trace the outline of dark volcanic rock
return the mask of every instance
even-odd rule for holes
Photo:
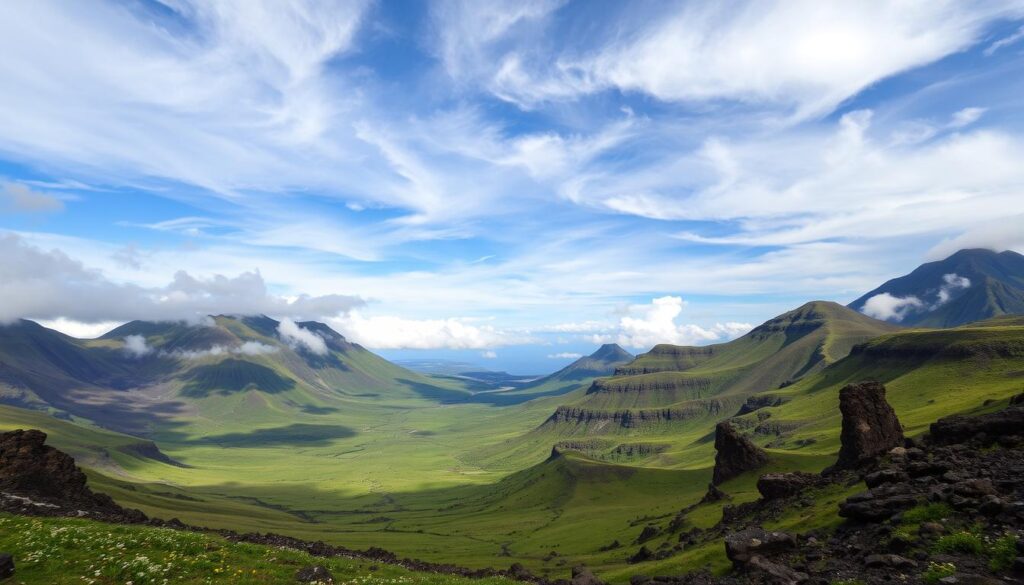
[[[725,540],[726,556],[736,565],[741,565],[747,563],[755,556],[770,555],[789,550],[796,546],[796,539],[788,533],[777,531],[769,532],[759,528],[749,528],[726,536]]]
[[[936,444],[943,445],[966,442],[973,439],[980,438],[985,442],[990,443],[1004,436],[1024,434],[1024,406],[1012,406],[1001,411],[989,414],[974,417],[962,416],[953,416],[941,419],[930,426],[930,441]]]
[[[769,459],[766,453],[740,434],[727,421],[717,424],[715,439],[716,456],[712,484],[718,485],[741,474],[761,467],[767,463]]]
[[[806,489],[823,485],[824,479],[819,475],[802,472],[793,472],[789,473],[774,473],[762,475],[757,482],[757,489],[764,499],[769,500],[786,498],[797,495]]]
[[[708,490],[702,498],[699,503],[703,504],[716,502],[731,499],[729,495],[712,483],[708,485]]]
[[[754,555],[746,565],[748,572],[750,570],[762,573],[768,577],[767,581],[772,584],[785,585],[795,585],[807,581],[810,577],[805,573],[799,572],[784,565],[770,561],[759,555]]]
[[[122,521],[144,522],[147,518],[137,510],[126,510],[115,504],[109,496],[92,492],[87,486],[87,476],[76,466],[73,457],[44,444],[48,435],[38,430],[16,430],[0,434],[0,493],[5,494],[4,503],[5,507],[19,506],[33,508],[38,512],[58,513],[62,510],[79,510],[94,515]]]
[[[605,585],[602,581],[596,577],[592,571],[582,564],[572,569],[572,574],[571,585]]]
[[[842,415],[841,446],[835,469],[851,469],[877,457],[902,444],[904,439],[901,425],[892,408],[885,399],[885,386],[877,382],[863,382],[846,386],[840,390],[840,408]]]
[[[13,556],[8,553],[0,553],[0,579],[5,579],[14,575],[15,571],[15,566]]]
[[[630,556],[627,560],[628,563],[633,564],[650,560],[655,556],[646,546],[642,546],[634,555]]]
[[[305,567],[297,571],[295,579],[299,582],[304,583],[331,584],[334,583],[334,577],[327,568],[319,565],[315,565]]]

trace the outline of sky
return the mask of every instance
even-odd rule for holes
[[[31,318],[79,337],[94,336],[130,319],[191,320],[209,314],[264,313],[278,318],[319,320],[390,358],[442,357],[520,373],[552,371],[608,341],[637,353],[657,343],[702,344],[724,341],[810,299],[849,302],[882,282],[965,247],[1024,249],[1024,1],[815,2],[439,1],[435,2],[226,0],[0,2],[0,321]]]

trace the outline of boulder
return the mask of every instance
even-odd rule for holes
[[[894,411],[885,398],[886,391],[883,384],[876,382],[863,382],[845,386],[840,391],[840,410],[842,414],[841,447],[835,469],[852,469],[903,444],[904,439],[901,425]]]
[[[716,502],[731,499],[729,495],[712,483],[708,485],[708,490],[702,498],[699,503],[703,504]]]
[[[295,577],[296,581],[303,583],[334,584],[334,578],[328,569],[320,565],[310,565],[302,568],[298,570]]]
[[[759,555],[754,555],[746,565],[747,570],[757,571],[764,574],[767,578],[765,581],[773,585],[796,585],[806,581],[810,578],[806,573],[800,572],[781,564],[770,561]]]
[[[5,579],[14,575],[15,571],[15,566],[13,556],[8,553],[0,553],[0,579]]]
[[[717,424],[715,439],[716,456],[712,484],[716,486],[743,473],[757,469],[768,463],[769,458],[765,452],[739,433],[727,421]]]
[[[781,499],[797,495],[806,489],[822,485],[823,481],[822,476],[803,472],[792,472],[790,473],[773,473],[762,475],[757,482],[757,488],[762,497],[766,500],[772,500]]]
[[[929,432],[931,442],[940,445],[948,445],[967,442],[976,438],[980,438],[989,443],[993,442],[1004,436],[1024,434],[1024,406],[1011,406],[1001,411],[973,417],[958,415],[940,419],[931,425]]]
[[[603,581],[597,578],[592,571],[583,565],[578,565],[572,569],[571,585],[604,585]]]
[[[641,548],[633,555],[627,559],[627,563],[634,564],[650,560],[655,556],[646,546],[641,546]]]
[[[768,555],[789,550],[796,546],[796,539],[788,533],[777,531],[766,531],[760,528],[748,528],[741,531],[727,535],[724,539],[727,557],[736,565],[742,565],[750,561],[755,555],[759,556]]]

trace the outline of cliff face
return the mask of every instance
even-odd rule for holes
[[[706,415],[723,415],[727,413],[727,406],[722,400],[701,400],[692,402],[685,406],[656,409],[607,411],[570,406],[559,406],[544,424],[586,424],[604,422],[623,428],[635,428],[650,424],[680,421]]]

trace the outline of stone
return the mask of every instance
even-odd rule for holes
[[[796,585],[807,581],[809,577],[806,573],[800,572],[785,566],[781,564],[770,561],[759,555],[754,555],[745,566],[749,569],[759,571],[766,574],[771,578],[769,582],[773,584],[782,585]]]
[[[583,565],[578,565],[572,569],[571,585],[604,585],[603,581],[597,578],[590,569]]]
[[[736,565],[746,564],[754,555],[764,555],[789,550],[796,547],[796,540],[792,535],[779,531],[766,531],[760,528],[748,528],[741,531],[727,535],[725,539],[726,556]]]
[[[310,565],[302,568],[298,570],[295,577],[296,581],[303,583],[334,584],[334,578],[328,569],[320,565]]]
[[[743,473],[757,469],[767,464],[769,459],[767,453],[755,445],[748,439],[744,437],[727,422],[717,424],[715,439],[716,456],[712,484],[716,486]]]
[[[12,555],[8,553],[0,553],[0,579],[5,579],[15,575],[15,563]]]
[[[895,554],[875,554],[865,557],[865,565],[872,568],[887,567],[899,569],[909,569],[917,567],[917,562]]]
[[[781,499],[797,495],[807,489],[821,485],[823,481],[821,476],[803,472],[793,472],[789,473],[773,473],[762,475],[757,482],[757,488],[762,497],[767,500]]]
[[[627,563],[633,564],[650,560],[654,557],[653,553],[645,546],[641,546],[641,548],[633,555],[627,559]]]
[[[903,444],[904,439],[901,425],[894,411],[885,398],[885,386],[875,381],[848,385],[840,390],[840,410],[842,414],[841,447],[835,469],[852,469],[858,467],[864,462],[878,457]]]

